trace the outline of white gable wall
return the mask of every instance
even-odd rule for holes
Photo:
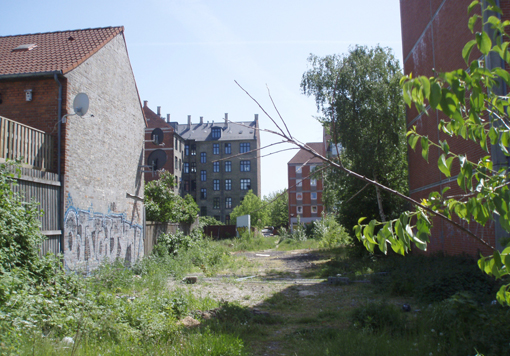
[[[69,116],[66,125],[64,195],[64,256],[66,268],[90,270],[106,259],[112,261],[119,258],[128,262],[133,262],[143,255],[143,201],[135,197],[143,198],[143,177],[138,166],[143,164],[144,131],[145,125],[134,78],[127,53],[123,35],[119,34],[95,54],[79,66],[67,74],[67,102],[68,112],[72,111],[74,97],[82,91],[89,96],[90,106],[86,117]]]

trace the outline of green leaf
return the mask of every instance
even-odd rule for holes
[[[497,67],[493,69],[493,73],[494,72],[502,79],[508,84],[510,83],[510,73],[500,67]]]
[[[416,134],[411,134],[408,140],[410,146],[414,151],[416,146],[420,138],[420,136]]]
[[[473,34],[474,31],[474,27],[476,23],[476,21],[480,18],[481,18],[478,14],[474,14],[476,15],[471,16],[468,21],[468,27]]]
[[[477,32],[475,35],[476,42],[478,48],[482,54],[487,55],[491,49],[492,47],[492,42],[490,38],[486,32],[482,32]]]
[[[489,130],[489,137],[492,145],[495,145],[497,142],[499,136],[495,128],[491,126],[491,128]]]
[[[429,141],[427,137],[421,137],[421,141],[422,153],[423,158],[428,161],[429,145]]]
[[[441,99],[441,87],[439,83],[435,82],[433,82],[431,86],[429,102],[431,107],[435,109],[437,109],[440,101]]]
[[[438,163],[438,167],[440,170],[446,177],[450,177],[451,175],[451,170],[452,164],[454,157],[449,157],[447,160],[446,157],[443,153],[439,158]]]
[[[462,56],[467,64],[469,64],[469,58],[473,48],[476,44],[476,42],[475,40],[471,40],[465,45],[462,51]]]
[[[468,7],[467,14],[468,12],[468,15],[471,13],[475,6],[476,6],[480,3],[479,2],[478,0],[473,0],[475,1],[472,1]]]
[[[428,78],[424,76],[420,76],[419,79],[422,85],[422,87],[421,87],[424,97],[427,98],[430,96],[430,82]]]
[[[440,141],[440,143],[441,147],[445,154],[448,154],[449,152],[449,146],[447,141],[446,140],[444,141]]]

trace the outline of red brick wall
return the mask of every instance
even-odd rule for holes
[[[461,55],[464,44],[475,37],[467,27],[468,20],[467,7],[472,0],[400,0],[404,66],[405,74],[412,73],[413,77],[421,75],[434,76],[434,69],[438,71],[447,71],[467,67]],[[409,148],[409,158],[410,190],[412,198],[419,201],[433,191],[437,191],[447,186],[446,177],[438,170],[437,165],[440,150],[435,148],[430,149],[428,163],[422,158],[419,146],[415,152]],[[463,253],[476,254],[480,251],[489,252],[483,245],[449,224],[435,218],[428,253],[442,250],[452,254]],[[440,120],[447,118],[440,112],[431,111],[428,115],[420,116],[415,108],[407,109],[407,127],[416,126],[418,132],[429,137],[434,143],[447,138],[444,134],[440,133],[437,127]],[[466,153],[469,160],[476,161],[487,154],[476,144],[468,140],[448,138],[451,152]],[[495,242],[494,223],[484,227],[474,223],[460,222],[494,246]],[[448,194],[462,194],[455,181]],[[509,10],[510,1],[501,1],[503,9]],[[458,171],[458,164],[453,168],[452,175],[456,175]],[[481,55],[473,51],[471,60]]]
[[[10,119],[43,131],[53,136],[55,140],[54,155],[54,167],[56,167],[57,153],[58,127],[58,97],[59,87],[54,78],[32,78],[30,79],[8,80],[0,81],[0,95],[2,102],[0,105],[0,115]],[[63,88],[63,98],[62,103],[63,107],[62,116],[66,113],[65,109],[66,81],[64,78],[60,78]],[[25,89],[32,89],[32,101],[26,101]],[[65,125],[62,125],[62,147],[65,147]],[[63,173],[65,173],[65,167],[62,165]]]
[[[148,165],[148,157],[153,151],[148,149],[165,149],[174,147],[174,134],[173,130],[171,131],[164,130],[164,141],[163,139],[164,146],[157,146],[150,142],[145,142],[145,158],[144,165]],[[174,172],[174,156],[173,151],[165,151],[167,154],[167,160],[163,168],[164,170],[170,172],[173,176]],[[144,178],[146,182],[159,179],[159,174],[145,173]],[[145,140],[152,140],[151,135],[153,128],[147,128],[145,131]],[[146,166],[143,171],[150,170]]]

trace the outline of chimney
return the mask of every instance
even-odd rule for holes
[[[258,121],[258,114],[255,114],[254,117],[255,117],[255,121]]]
[[[167,114],[167,123],[170,123],[170,114]]]
[[[146,99],[144,102],[144,107],[147,107],[148,103],[148,102]]]
[[[191,115],[188,115],[188,129],[191,129]]]
[[[203,122],[203,116],[200,116],[200,123],[202,126]]]
[[[161,116],[161,106],[157,106],[157,114],[160,118]]]
[[[225,113],[225,126],[229,127],[228,126],[228,113]]]

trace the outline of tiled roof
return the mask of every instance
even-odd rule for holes
[[[307,161],[307,164],[311,164],[322,163],[322,160],[314,156],[308,152],[302,149],[300,149],[296,155],[287,163],[290,164],[303,164]],[[324,156],[325,155],[324,148],[324,144],[321,142],[305,143],[307,145],[318,153]]]
[[[173,132],[173,127],[169,124],[162,118],[151,110],[148,106],[144,105],[143,108],[144,113],[147,121],[147,128],[170,128]]]
[[[123,32],[125,28],[121,27],[111,27],[43,33],[0,37],[0,77],[9,75],[61,71],[65,74],[75,68],[95,53],[118,34]],[[16,49],[23,45],[32,45],[24,48]]]

